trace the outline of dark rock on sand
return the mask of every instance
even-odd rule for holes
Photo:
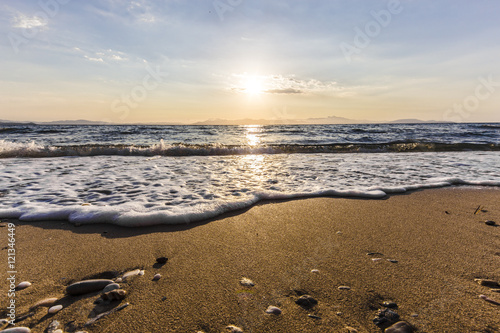
[[[384,332],[387,333],[412,333],[413,331],[413,329],[407,322],[403,321],[399,321],[386,329]]]
[[[296,300],[296,304],[297,304],[307,309],[310,308],[314,307],[318,302],[312,297],[308,295],[303,295]]]
[[[385,307],[390,308],[396,308],[398,307],[397,303],[396,303],[392,301],[385,301],[381,304]]]
[[[116,289],[107,292],[101,295],[101,297],[103,300],[107,300],[111,301],[116,300],[121,300],[125,298],[126,296],[126,291],[122,289]]]
[[[382,309],[377,312],[376,316],[373,320],[374,324],[380,327],[387,326],[385,325],[390,325],[398,321],[400,317],[397,313],[389,309]]]
[[[168,259],[167,257],[160,257],[156,259],[156,262],[159,264],[163,264],[167,263]]]
[[[500,288],[500,284],[497,281],[485,279],[476,279],[473,281],[475,281],[482,286],[488,287],[491,288]]]
[[[111,280],[99,279],[95,279],[91,280],[86,280],[74,283],[66,288],[66,292],[71,295],[80,295],[92,292],[99,291],[105,288],[108,284],[115,283]]]
[[[487,220],[486,219],[485,224],[491,226],[496,226],[496,225],[495,221]]]

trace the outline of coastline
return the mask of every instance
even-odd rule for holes
[[[484,220],[500,221],[500,188],[452,187],[424,190],[390,196],[385,200],[330,198],[301,199],[282,202],[262,202],[242,212],[232,213],[207,222],[186,225],[125,228],[109,225],[84,225],[77,227],[66,222],[23,222],[2,220],[2,226],[12,221],[16,226],[16,282],[29,281],[33,285],[16,293],[16,311],[22,316],[35,302],[48,297],[58,297],[64,308],[54,315],[46,315],[46,309],[42,309],[16,325],[31,327],[33,332],[43,332],[54,319],[64,326],[74,320],[73,326],[84,325],[95,306],[96,293],[75,297],[65,296],[64,291],[68,284],[87,278],[103,276],[103,272],[114,271],[118,274],[138,268],[145,270],[145,274],[121,285],[129,293],[123,302],[131,303],[126,309],[102,318],[84,330],[90,332],[223,332],[227,325],[240,326],[244,332],[338,332],[351,327],[360,332],[381,332],[372,320],[384,300],[397,302],[397,314],[421,332],[500,332],[499,306],[478,298],[481,293],[500,302],[500,294],[474,282],[475,277],[500,281],[500,227],[484,225]],[[301,294],[310,294],[319,303],[308,311],[294,303]],[[284,312],[277,316],[263,312],[271,305],[277,306]],[[244,287],[238,282],[244,276],[255,282],[255,287]],[[5,293],[0,296],[2,315],[9,298]],[[167,256],[169,261],[163,266],[155,264],[155,258]],[[159,281],[151,281],[156,272],[163,276]],[[487,212],[473,213],[480,204]],[[7,262],[6,250],[2,250],[2,262]],[[338,286],[349,286],[351,290],[339,290]],[[321,318],[310,318],[308,313]]]

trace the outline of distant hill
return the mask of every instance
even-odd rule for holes
[[[450,122],[443,121],[439,121],[431,120],[427,121],[416,119],[399,119],[397,120],[396,120],[388,122],[389,123],[408,124],[429,123],[452,123]]]
[[[100,121],[92,121],[80,119],[78,120],[65,120],[46,122],[38,122],[38,124],[47,125],[108,125],[112,124],[112,123]]]
[[[370,123],[374,122],[363,120],[355,120],[342,117],[330,116],[325,118],[318,118],[296,119],[248,119],[250,118],[233,120],[221,119],[212,119],[200,122],[194,123],[190,125],[287,125],[310,124],[351,124]]]

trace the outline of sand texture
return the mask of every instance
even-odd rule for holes
[[[374,200],[323,198],[266,203],[204,223],[179,226],[163,226],[144,228],[122,228],[110,225],[85,225],[77,227],[67,222],[57,221],[32,223],[3,220],[0,227],[2,245],[1,318],[7,318],[8,293],[7,268],[7,224],[13,222],[16,226],[16,283],[27,280],[33,285],[15,294],[17,318],[30,315],[15,325],[30,327],[33,332],[43,332],[56,319],[65,332],[85,331],[89,332],[229,332],[226,326],[233,325],[247,332],[349,332],[349,327],[359,332],[384,332],[372,322],[385,301],[395,302],[398,306],[392,310],[419,332],[500,332],[500,306],[482,299],[480,294],[500,302],[500,294],[473,279],[500,281],[500,227],[484,224],[487,219],[500,224],[500,189],[458,187],[421,191]],[[118,284],[126,293],[125,299],[94,304],[100,291],[74,296],[65,294],[66,287],[73,282],[93,278],[115,279],[134,269],[144,270],[144,276],[133,276]],[[36,302],[53,296],[64,309],[49,315],[45,307],[29,311]],[[298,305],[295,301],[307,294],[318,302],[309,308]],[[123,309],[98,318],[88,325],[83,326],[101,313],[126,305]],[[279,307],[281,314],[264,313],[269,306]],[[155,259],[163,256],[169,258],[165,264],[157,264]],[[156,282],[152,279],[158,272],[161,276]]]

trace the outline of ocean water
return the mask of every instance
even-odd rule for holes
[[[381,198],[389,194],[424,188],[458,185],[500,186],[500,124],[369,124],[365,125],[283,125],[261,126],[148,126],[144,125],[108,126],[17,125],[0,127],[0,218],[18,218],[25,221],[64,220],[73,223],[108,223],[136,227],[158,224],[185,223],[207,219],[229,211],[248,207],[261,200],[324,196]]]

